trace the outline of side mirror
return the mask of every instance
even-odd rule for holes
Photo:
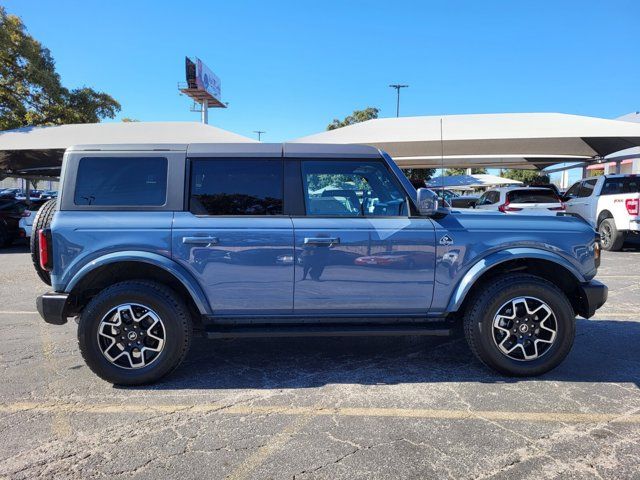
[[[419,188],[417,191],[417,201],[419,212],[422,216],[429,216],[433,215],[437,212],[439,204],[438,196],[432,191],[426,188]]]

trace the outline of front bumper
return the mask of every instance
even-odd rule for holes
[[[608,297],[608,287],[600,282],[592,279],[591,281],[580,285],[579,290],[579,307],[577,313],[584,318],[591,318],[599,308],[604,305]]]
[[[38,312],[45,322],[56,325],[61,325],[67,322],[66,308],[67,309],[69,294],[63,293],[49,292],[38,297],[36,303]]]

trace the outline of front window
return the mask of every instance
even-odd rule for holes
[[[307,214],[314,216],[363,217],[380,216],[408,216],[407,200],[403,191],[382,162],[342,161],[302,161],[302,167],[304,194]]]
[[[578,197],[582,198],[591,196],[594,190],[597,181],[598,180],[594,179],[592,180],[588,180],[583,182],[581,187],[578,193]]]

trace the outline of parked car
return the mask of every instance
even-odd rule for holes
[[[594,280],[600,261],[597,233],[582,220],[571,217],[513,216],[439,209],[437,196],[427,188],[416,190],[389,156],[376,148],[356,145],[262,144],[197,144],[188,146],[144,145],[97,145],[68,148],[64,156],[61,198],[42,207],[35,222],[38,242],[32,252],[45,281],[49,272],[52,291],[37,298],[37,308],[46,323],[62,324],[77,316],[79,348],[88,366],[100,377],[115,384],[135,385],[153,382],[173,371],[184,358],[195,333],[212,339],[262,336],[395,335],[450,335],[461,324],[471,349],[480,360],[504,375],[535,376],[553,369],[567,356],[575,337],[575,316],[591,317],[606,300],[607,287]],[[349,182],[359,191],[355,194],[324,187]]]
[[[0,198],[0,247],[9,247],[14,241],[20,237],[19,221],[25,214],[28,205],[22,201],[10,197],[8,198]]]
[[[12,198],[14,199],[21,196],[24,197],[24,193],[21,189],[17,188],[7,188],[0,191],[0,198]]]
[[[477,203],[479,196],[477,195],[461,195],[451,190],[445,189],[431,188],[438,196],[439,198],[444,200],[446,205],[455,208],[471,208]]]
[[[496,211],[511,215],[515,214],[556,216],[558,212],[564,211],[565,207],[559,197],[552,189],[537,187],[504,187],[487,190],[480,198],[475,205],[475,208],[483,210]]]
[[[30,238],[32,234],[33,225],[34,219],[38,211],[42,206],[46,200],[41,199],[37,201],[33,201],[28,204],[25,204],[25,209],[23,212],[19,221],[19,237],[24,238]]]
[[[57,198],[58,194],[59,193],[55,190],[45,190],[40,196],[41,201],[42,200],[47,200]]]
[[[630,235],[637,235],[640,231],[640,175],[622,174],[620,175],[607,175],[584,179],[575,183],[564,195],[567,213],[580,217],[598,230],[602,239],[602,248],[614,251],[621,249],[626,238]]]

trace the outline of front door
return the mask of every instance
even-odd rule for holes
[[[293,231],[291,218],[283,215],[283,174],[282,158],[247,159],[199,158],[191,160],[189,211],[175,213],[173,235],[173,257],[190,271],[203,287],[215,314],[288,314],[292,313],[294,264]]]
[[[595,221],[593,217],[592,207],[594,203],[594,196],[592,196],[597,179],[589,179],[577,183],[568,190],[565,195],[567,212],[579,216],[593,225]]]
[[[383,161],[369,160],[301,160],[302,181],[306,215],[293,218],[296,253],[294,311],[298,314],[332,315],[413,314],[425,314],[431,305],[434,277],[435,252],[434,243],[434,226],[428,218],[410,218],[407,196],[394,176]]]

